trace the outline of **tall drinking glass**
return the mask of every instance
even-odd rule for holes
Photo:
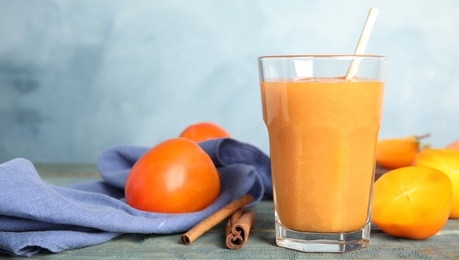
[[[274,205],[276,242],[279,246],[307,252],[344,252],[369,246],[372,189],[374,180],[376,143],[380,124],[384,86],[387,67],[387,58],[382,56],[362,55],[304,55],[302,56],[266,56],[258,58],[262,102],[263,118],[268,130],[274,195]],[[359,64],[357,75],[349,79],[344,78],[353,60]]]

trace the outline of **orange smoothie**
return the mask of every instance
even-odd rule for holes
[[[357,230],[363,227],[369,218],[370,192],[374,174],[375,148],[380,124],[384,82],[361,79],[347,80],[339,78],[306,78],[294,81],[283,81],[261,82],[263,117],[269,131],[271,161],[276,217],[282,225],[289,229],[305,232],[348,232]]]

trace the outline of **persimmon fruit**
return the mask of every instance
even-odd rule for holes
[[[426,167],[414,166],[407,166],[387,172],[374,183],[372,213],[372,220],[374,224],[386,233],[393,236],[414,239],[425,239],[437,233],[446,223],[451,210],[452,200],[452,185],[447,175],[435,169]]]
[[[413,136],[402,138],[393,138],[385,139],[378,141],[376,151],[376,162],[378,165],[388,169],[394,169],[411,165],[415,157],[420,150],[420,140],[426,137],[430,136],[430,134],[420,136]]]
[[[453,194],[453,203],[450,218],[459,218],[459,151],[456,151],[448,149],[428,149],[420,152],[415,158],[414,165],[428,167],[433,168],[442,172],[446,174],[450,179],[452,184]]]
[[[207,207],[218,197],[220,190],[220,179],[219,174],[209,155],[196,143],[186,138],[173,138],[163,142],[152,148],[139,158],[130,171],[127,178],[125,186],[125,195],[127,204],[137,209],[150,212],[171,213],[182,213],[199,211]]]
[[[445,148],[448,149],[452,150],[459,151],[459,140],[452,142],[448,144]]]
[[[212,139],[230,137],[229,133],[224,129],[218,125],[208,122],[202,122],[200,123],[192,124],[185,129],[181,132],[180,137],[187,138],[195,142],[200,142]]]

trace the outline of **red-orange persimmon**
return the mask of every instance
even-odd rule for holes
[[[137,209],[150,212],[173,213],[181,213],[198,211],[203,209],[209,205],[218,197],[220,190],[220,178],[215,166],[208,154],[203,151],[195,142],[185,138],[172,138],[161,143],[146,152],[133,166],[126,180],[125,190],[126,202],[131,206]]]
[[[196,142],[200,142],[210,140],[210,139],[230,137],[229,133],[224,129],[218,125],[210,122],[203,122],[199,123],[193,124],[189,126],[181,132],[180,137],[187,138]]]

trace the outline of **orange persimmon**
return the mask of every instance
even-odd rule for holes
[[[459,140],[452,142],[448,144],[445,148],[445,149],[456,150],[454,151],[459,151]]]
[[[416,157],[414,161],[414,165],[428,167],[433,168],[442,172],[446,174],[450,179],[452,184],[453,194],[453,204],[450,216],[450,218],[459,218],[459,151],[456,151],[448,149],[428,149],[420,152]]]
[[[412,136],[404,138],[397,138],[385,139],[378,141],[377,145],[376,154],[376,163],[381,166],[388,169],[394,169],[398,168],[412,165],[414,159],[420,149],[420,139],[430,136],[429,135],[425,135],[423,136]]]
[[[217,138],[231,137],[230,136],[226,130],[225,130],[221,127],[213,123],[207,122],[201,122],[203,123],[199,123],[193,124],[187,127],[179,136],[185,138],[189,139],[195,142],[199,142]]]
[[[437,233],[446,223],[451,210],[452,200],[452,187],[451,182],[446,174],[432,168],[415,166],[410,166],[392,170],[385,174],[375,182],[373,191],[372,222],[384,232],[393,236],[415,239],[425,239]]]
[[[197,144],[189,139],[181,138],[173,138],[164,141],[152,148],[139,158],[130,171],[126,180],[125,189],[126,203],[131,206],[137,209],[150,212],[173,213],[183,213],[199,211],[207,207],[219,196],[220,190],[220,176],[210,156]]]

